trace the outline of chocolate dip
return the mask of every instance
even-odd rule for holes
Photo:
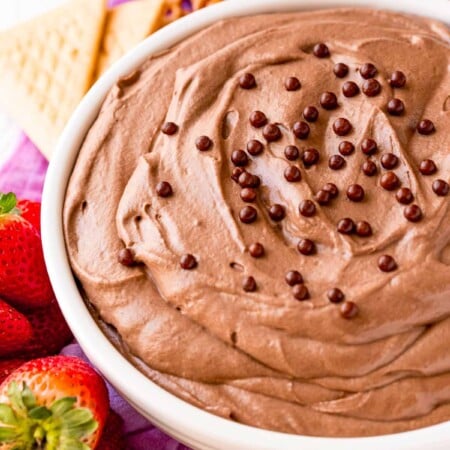
[[[138,71],[112,89],[86,137],[67,189],[64,216],[66,242],[72,266],[88,302],[95,308],[103,324],[110,324],[119,348],[153,380],[176,395],[211,412],[245,424],[291,433],[322,436],[369,436],[413,429],[450,420],[450,194],[450,32],[444,25],[414,17],[366,9],[343,9],[304,13],[263,15],[221,21],[147,61]]]

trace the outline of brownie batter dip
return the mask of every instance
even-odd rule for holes
[[[84,142],[68,186],[64,215],[66,240],[71,263],[84,294],[104,324],[109,324],[120,350],[155,382],[178,396],[213,413],[253,426],[291,433],[326,436],[360,436],[393,433],[450,420],[450,34],[445,25],[399,14],[363,9],[342,9],[303,13],[262,15],[221,21],[145,62],[139,70],[120,80],[107,97]]]

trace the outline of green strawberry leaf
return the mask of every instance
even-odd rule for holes
[[[17,202],[17,198],[16,198],[15,194],[10,192],[11,193],[4,194],[0,193],[0,215],[3,214],[7,214],[13,211],[16,206]]]
[[[36,399],[33,393],[26,384],[27,383],[24,383],[21,395],[22,397],[22,401],[25,407],[29,410],[30,410],[36,407]]]
[[[0,427],[0,443],[2,443],[14,441],[18,438],[18,434],[16,430],[13,428]]]
[[[20,389],[18,384],[14,381],[8,386],[8,395],[12,408],[16,414],[21,417],[26,417],[27,409],[23,402],[22,396],[22,392]],[[22,387],[24,388],[26,387],[25,382]]]
[[[4,404],[0,404],[0,423],[8,425],[16,425],[17,423],[17,419],[12,408],[8,405]]]
[[[50,408],[54,416],[59,417],[63,415],[65,413],[73,408],[77,400],[76,397],[66,397],[55,401]]]
[[[47,408],[43,406],[39,406],[30,410],[28,415],[31,419],[40,420],[45,420],[52,416],[52,412]]]

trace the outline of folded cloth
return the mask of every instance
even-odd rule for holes
[[[25,135],[21,135],[16,148],[9,160],[0,168],[0,192],[15,192],[18,197],[32,200],[40,201],[46,171],[48,166],[47,162],[37,149]],[[155,427],[128,404],[112,387],[108,385],[112,409],[118,413],[124,420],[126,439],[127,445],[126,450],[189,450],[188,448],[169,437]],[[75,343],[64,348],[61,354],[76,356],[86,359],[79,345]]]

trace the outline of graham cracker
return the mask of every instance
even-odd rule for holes
[[[158,28],[160,19],[164,5],[164,0],[136,0],[116,7],[108,12],[106,21],[104,37],[103,38],[96,73],[97,78],[119,58],[138,44]]]
[[[0,33],[0,102],[47,158],[49,158],[64,126],[72,113],[92,83],[106,12],[106,0],[72,0],[60,7],[11,29]]]

